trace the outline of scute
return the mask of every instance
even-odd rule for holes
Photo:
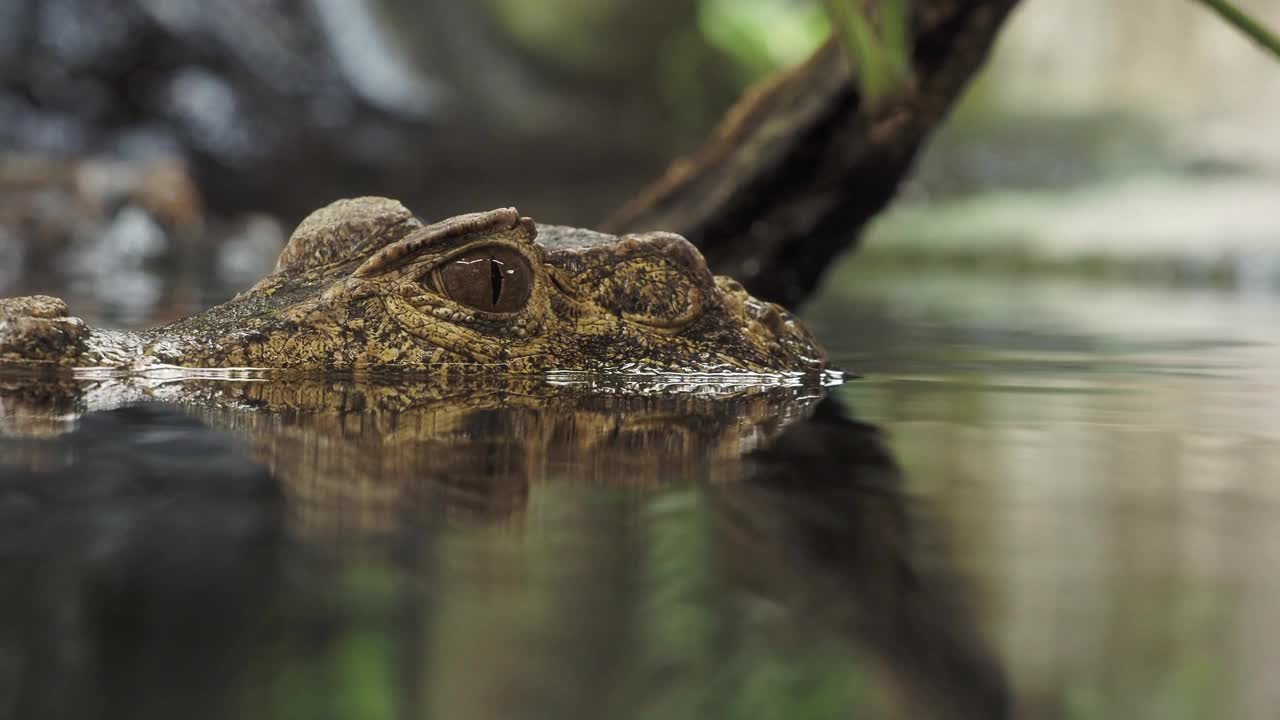
[[[338,200],[309,214],[294,231],[278,259],[274,273],[296,273],[333,264],[340,261],[364,259],[384,247],[401,239],[423,226],[400,202],[387,198],[364,197]]]
[[[592,231],[554,226],[540,226],[540,241],[548,250],[548,262],[565,273],[601,307],[621,318],[657,330],[675,330],[692,322],[713,303],[714,283],[712,275],[699,251],[683,237],[671,233],[653,232],[620,238]]]

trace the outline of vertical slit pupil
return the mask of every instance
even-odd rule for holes
[[[502,263],[490,257],[490,275],[492,294],[492,305],[497,306],[501,293],[503,283],[502,270]]]

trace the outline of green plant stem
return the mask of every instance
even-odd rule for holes
[[[891,92],[908,82],[911,71],[907,35],[906,0],[881,0],[876,13],[864,13],[855,0],[827,0],[833,33],[839,38],[846,55],[850,59],[859,89],[870,104],[875,105]]]
[[[1256,20],[1227,0],[1198,0],[1196,1],[1212,10],[1228,23],[1249,37],[1278,60],[1280,60],[1280,38]]]

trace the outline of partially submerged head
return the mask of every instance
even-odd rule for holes
[[[425,226],[398,202],[382,198],[340,200],[309,215],[293,233],[274,270],[249,290],[207,312],[140,334],[141,354],[153,362],[194,367],[255,367],[315,370],[373,369],[482,368],[521,373],[556,371],[800,373],[823,369],[826,357],[802,324],[783,308],[753,298],[734,281],[712,275],[698,251],[687,240],[667,232],[618,237],[572,228],[539,225],[510,208],[459,216]]]

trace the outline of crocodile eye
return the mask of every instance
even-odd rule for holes
[[[511,313],[521,310],[529,299],[532,285],[532,271],[528,262],[520,253],[507,247],[496,246],[468,251],[448,261],[439,271],[444,292],[454,301],[480,311],[498,313]]]

